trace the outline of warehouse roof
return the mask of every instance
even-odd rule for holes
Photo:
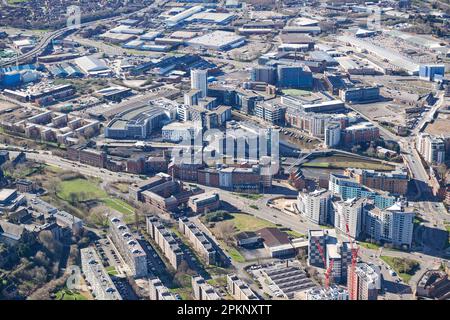
[[[234,17],[234,14],[228,13],[208,12],[200,12],[193,15],[186,19],[186,21],[198,21],[211,22],[221,24],[225,23],[230,20]]]
[[[213,47],[220,48],[237,43],[246,39],[245,37],[237,35],[233,32],[219,31],[214,31],[192,39],[188,41],[188,44],[209,47]]]
[[[93,56],[84,56],[79,58],[75,59],[75,63],[77,64],[79,68],[83,70],[84,72],[89,73],[93,72],[98,71],[108,70],[108,67],[107,67],[105,62]]]

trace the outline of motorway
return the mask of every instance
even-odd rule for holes
[[[132,183],[141,180],[139,176],[126,173],[114,172],[104,169],[83,164],[52,155],[50,151],[40,151],[20,148],[18,147],[13,147],[13,149],[18,151],[11,151],[12,147],[0,144],[0,150],[10,150],[11,157],[17,156],[20,151],[25,153],[27,159],[33,161],[60,168],[61,170],[78,172],[83,175],[101,179],[105,182],[115,182],[119,181]]]

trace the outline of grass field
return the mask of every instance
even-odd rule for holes
[[[248,214],[242,213],[231,213],[232,218],[221,222],[217,222],[215,227],[211,228],[212,233],[216,233],[216,227],[222,223],[232,222],[235,228],[234,234],[241,232],[248,231],[256,231],[268,227],[277,227],[274,223],[264,220]],[[218,240],[224,249],[231,257],[235,262],[242,263],[246,262],[245,257],[240,253],[239,249],[231,245],[226,244],[223,240]],[[302,237],[303,235],[295,231],[291,230],[285,230],[286,233],[293,237]]]
[[[108,197],[107,196],[106,192],[101,189],[93,182],[86,179],[82,179],[78,179],[68,180],[60,182],[60,191],[58,192],[58,196],[66,201],[70,201],[70,193],[81,194],[83,191],[87,196],[85,200],[90,200],[102,198]]]
[[[450,222],[449,224],[445,224],[445,228],[450,234]]]
[[[106,268],[107,273],[111,276],[115,276],[119,274],[118,273],[115,267],[114,266],[110,266]]]
[[[217,286],[226,286],[227,284],[227,280],[226,276],[219,276],[221,277],[217,277],[207,280],[207,281],[210,285]]]
[[[363,247],[368,249],[377,250],[381,247],[380,246],[376,244],[368,242],[365,242],[359,241],[358,244]]]
[[[134,214],[134,208],[122,200],[121,199],[113,198],[106,198],[101,200],[109,207],[122,213],[126,215]]]
[[[73,193],[80,195],[84,193],[85,198],[81,199],[84,201],[93,200],[98,200],[104,203],[106,206],[123,214],[126,216],[134,215],[134,208],[122,200],[120,199],[111,197],[103,190],[93,181],[85,179],[79,178],[77,179],[62,181],[59,186],[60,186],[60,190],[57,195],[62,199],[69,202],[70,200],[70,194]]]
[[[381,256],[380,258],[392,268],[405,283],[409,283],[409,282],[411,278],[415,273],[419,265],[420,264],[416,261],[412,259],[400,258],[385,256]]]
[[[297,238],[305,237],[305,235],[300,233],[293,230],[289,230],[285,232],[292,237]]]
[[[267,227],[275,227],[275,224],[248,214],[236,213],[232,213],[234,214],[231,214],[233,218],[232,220],[237,230],[237,232],[252,231],[258,230]]]
[[[7,0],[7,2],[9,5],[13,5],[14,4],[28,2],[28,0]]]
[[[258,200],[264,196],[260,194],[253,194],[237,193],[233,193],[234,195],[249,199],[254,200]]]
[[[306,96],[311,95],[311,92],[309,91],[298,89],[283,89],[282,92],[287,95],[296,96]]]
[[[56,293],[56,300],[86,300],[88,299],[81,294],[67,289],[63,289]]]
[[[192,300],[192,289],[188,288],[176,288],[172,289],[169,289],[169,291],[175,294],[179,294],[180,295],[182,300]]]

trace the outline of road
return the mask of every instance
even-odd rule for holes
[[[0,63],[0,67],[4,67],[16,63],[16,59],[20,63],[24,63],[30,59],[43,53],[51,42],[56,39],[68,33],[72,30],[74,30],[73,27],[67,27],[51,32],[47,33],[43,36],[35,47],[31,50],[14,58]],[[92,25],[97,24],[103,21],[107,21],[110,22],[120,20],[131,16],[135,14],[142,13],[159,6],[161,4],[167,2],[164,0],[155,0],[151,5],[147,7],[134,12],[121,15],[117,17],[111,17],[83,23],[80,26],[80,28],[85,27]]]
[[[125,173],[109,171],[109,170],[82,164],[56,156],[47,151],[26,150],[18,147],[14,147],[15,150],[22,150],[26,155],[27,159],[40,163],[46,164],[51,166],[55,166],[63,170],[78,172],[83,175],[102,179],[105,182],[115,182],[119,181],[126,182],[135,182],[141,180],[139,176]],[[10,150],[10,147],[0,144],[0,150]],[[20,151],[10,151],[12,157],[16,156]]]

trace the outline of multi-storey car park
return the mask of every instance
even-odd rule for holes
[[[122,139],[148,139],[153,132],[168,123],[176,117],[176,108],[172,102],[161,98],[161,100],[151,101],[143,105],[139,103],[116,115],[109,123],[105,129],[105,138]]]

